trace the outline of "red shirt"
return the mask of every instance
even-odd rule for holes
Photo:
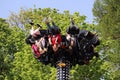
[[[36,57],[36,58],[40,57],[41,54],[40,53],[38,47],[34,44],[32,44],[32,49]]]
[[[60,34],[55,34],[57,35],[54,35],[48,38],[51,38],[52,45],[56,44],[60,44],[62,40]]]

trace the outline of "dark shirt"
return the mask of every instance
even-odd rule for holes
[[[74,35],[79,33],[79,28],[76,26],[69,26],[69,28],[65,31],[69,34]]]

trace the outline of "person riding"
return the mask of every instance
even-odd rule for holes
[[[41,39],[42,35],[41,36],[40,29],[43,27],[41,25],[37,24],[38,27],[35,31],[34,28],[34,24],[35,23],[31,22],[30,23],[32,27],[30,31],[30,35],[26,38],[26,43],[31,45],[32,50],[33,54],[34,52],[35,58],[39,58],[41,54],[40,45],[38,45],[38,40]]]
[[[85,64],[89,64],[89,62],[93,57],[94,56],[98,57],[100,55],[98,53],[94,51],[94,49],[96,46],[100,44],[100,42],[96,34],[93,33],[89,31],[85,30],[81,30],[78,35],[78,39],[80,44],[80,49],[81,55],[83,59]]]
[[[66,34],[74,35],[79,34],[79,30],[80,31],[78,27],[74,24],[74,21],[72,17],[70,21],[71,21],[71,24],[66,31],[68,33]]]
[[[34,28],[34,23],[32,22],[28,23],[31,24],[32,28],[31,26],[30,34],[26,39],[26,43],[31,45],[32,44],[36,43],[35,42],[35,40],[38,40],[41,36],[40,29],[43,27],[41,25],[37,24],[38,27],[35,31]]]
[[[73,17],[72,19],[71,17],[71,25],[67,28],[66,33],[67,44],[68,43],[67,45],[70,47],[74,45],[74,41],[73,43],[74,40],[75,39],[71,37],[77,37],[77,35],[78,35],[80,30],[79,29],[74,23]]]
[[[60,32],[61,32],[59,28],[58,29],[58,25],[57,27],[54,22],[51,20],[52,24],[52,28],[49,22],[48,18],[46,18],[45,22],[48,28],[48,39],[49,43],[52,47],[54,52],[56,52],[60,46],[61,42],[62,41]]]

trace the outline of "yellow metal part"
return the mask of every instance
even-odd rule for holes
[[[57,64],[59,65],[57,66],[61,67],[65,67],[67,65],[65,63],[61,62]]]

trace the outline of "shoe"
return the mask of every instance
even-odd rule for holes
[[[42,27],[40,24],[37,24],[37,27],[43,28]]]
[[[34,25],[34,23],[32,22],[28,23],[31,25]]]

